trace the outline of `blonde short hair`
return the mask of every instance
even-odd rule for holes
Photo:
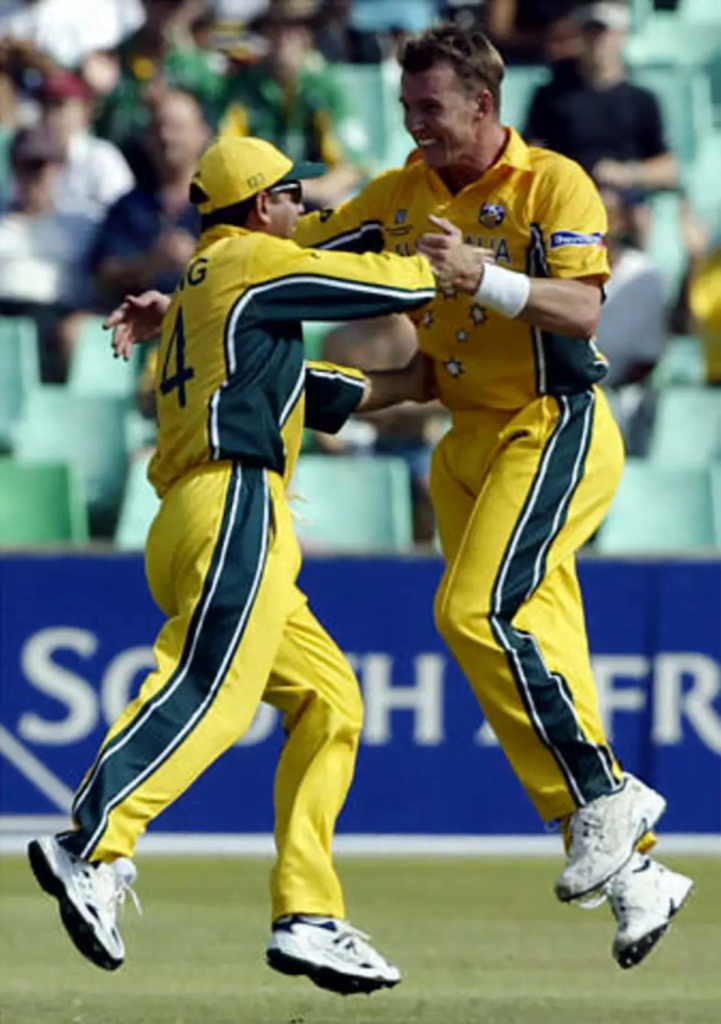
[[[452,66],[468,93],[472,95],[481,87],[487,88],[493,98],[496,111],[500,112],[500,88],[505,72],[505,66],[499,51],[484,34],[478,31],[465,30],[456,24],[448,23],[432,27],[417,35],[409,37],[402,46],[398,59],[403,71],[411,74],[424,72],[442,62]]]

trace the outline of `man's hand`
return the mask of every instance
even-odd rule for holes
[[[462,291],[472,294],[476,292],[481,283],[485,263],[495,262],[495,255],[491,250],[475,247],[464,243],[461,230],[444,218],[430,216],[429,220],[440,229],[440,233],[427,233],[422,236],[417,245],[417,251],[429,260],[435,277],[438,289],[442,291]]]
[[[170,304],[170,297],[157,291],[148,291],[138,296],[126,296],[122,304],[112,311],[104,323],[105,329],[112,330],[111,344],[116,358],[120,357],[126,360],[130,358],[133,345],[150,341],[159,334],[164,316]]]

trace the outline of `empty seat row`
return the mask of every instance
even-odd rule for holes
[[[709,468],[689,468],[658,465],[645,460],[628,460],[622,481],[608,517],[597,537],[597,549],[604,554],[647,554],[676,553],[691,550],[712,550],[721,546],[721,462]]]

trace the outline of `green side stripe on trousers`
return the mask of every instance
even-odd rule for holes
[[[76,796],[72,809],[77,831],[63,835],[62,842],[67,850],[89,858],[104,832],[110,812],[166,762],[208,712],[243,637],[263,573],[269,542],[270,498],[265,471],[257,468],[243,469],[237,464],[233,469],[226,498],[221,528],[198,605],[195,609],[179,664],[166,684],[116,737],[101,751],[89,775]]]
[[[522,701],[539,737],[554,757],[576,803],[581,805],[613,790],[617,785],[610,768],[610,756],[584,735],[566,680],[546,666],[537,642],[533,636],[514,627],[513,620],[521,605],[530,598],[545,574],[548,551],[566,521],[570,504],[582,477],[592,435],[595,395],[588,391],[558,398],[560,414],[556,427],[544,450],[539,467],[505,554],[493,591],[491,623],[496,639],[505,652]]]

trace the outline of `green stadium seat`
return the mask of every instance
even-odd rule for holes
[[[681,0],[677,13],[685,24],[699,25],[712,32],[721,32],[721,6],[717,0]]]
[[[717,547],[721,547],[721,460],[712,464],[710,469],[711,481],[711,488],[715,543]]]
[[[101,317],[89,317],[82,325],[77,345],[73,354],[68,381],[68,385],[74,393],[92,396],[103,395],[132,398],[137,390],[138,366],[138,348],[134,348],[133,357],[127,362],[114,358],[110,343],[110,334],[103,329]]]
[[[340,86],[349,99],[349,105],[353,115],[362,125],[368,135],[368,153],[376,169],[384,165],[390,147],[391,127],[389,121],[389,102],[382,68],[376,65],[336,64],[333,68],[333,73]]]
[[[721,458],[721,390],[699,387],[672,387],[662,390],[659,394],[649,453],[649,458],[660,466],[681,467],[707,467],[715,458]]]
[[[101,514],[116,509],[122,493],[126,468],[126,450],[124,424],[126,401],[118,398],[75,395],[67,386],[46,385],[36,389],[28,396],[23,417],[16,424],[14,430],[16,456],[26,462],[61,461],[71,463],[78,472],[91,512]]]
[[[646,20],[642,30],[630,36],[626,49],[626,59],[630,66],[637,67],[646,64],[666,63],[685,67],[702,68],[719,50],[721,41],[716,27],[703,24],[689,23],[674,13],[658,12]]]
[[[523,67],[508,67],[504,76],[501,91],[501,120],[503,124],[516,128],[520,133],[524,130],[532,98],[535,91],[539,86],[545,84],[549,79],[548,71],[540,66],[533,66]]]
[[[0,322],[0,450],[8,451],[12,447],[13,435],[12,431],[13,425],[20,416],[28,393],[39,386],[40,380],[38,345],[35,325],[32,320],[18,317],[1,317]]]
[[[160,502],[147,478],[147,471],[152,453],[144,453],[131,460],[127,478],[115,535],[115,542],[119,548],[127,550],[143,550],[149,528],[158,510]]]
[[[307,454],[300,457],[290,488],[291,493],[301,499],[294,503],[298,536],[309,546],[319,549],[366,551],[408,549],[413,543],[410,475],[406,463],[399,458],[374,456],[341,457]]]
[[[78,480],[72,466],[57,464],[43,464],[27,465],[12,459],[0,459],[0,545],[30,545],[85,541],[87,537],[87,521]]]
[[[669,339],[664,352],[653,372],[653,385],[658,388],[682,385],[704,386],[706,377],[705,355],[700,338],[690,336],[677,336]]]
[[[662,193],[654,196],[651,201],[652,217],[647,249],[654,262],[662,272],[665,280],[668,298],[676,297],[686,267],[686,259],[683,247],[680,243],[680,229],[679,224],[681,197],[673,193]]]
[[[597,537],[597,550],[605,554],[644,554],[713,548],[715,541],[710,472],[706,469],[675,468],[656,465],[643,460],[629,459],[617,494],[608,517]]]
[[[145,448],[154,448],[157,440],[157,422],[144,416],[138,409],[131,409],[125,413],[124,422],[124,430],[126,451],[130,454],[140,451]]]
[[[656,95],[660,105],[669,145],[683,163],[688,164],[696,154],[700,140],[713,129],[713,111],[709,80],[704,73],[690,72],[688,68],[670,63],[633,68],[630,79],[638,85],[648,89]]]

